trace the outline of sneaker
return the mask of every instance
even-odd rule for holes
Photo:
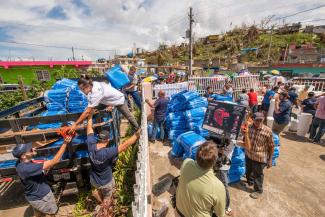
[[[156,140],[153,139],[149,139],[149,140],[151,143],[155,143]]]
[[[250,197],[254,199],[259,199],[262,195],[262,193],[258,192],[254,192],[250,194]]]

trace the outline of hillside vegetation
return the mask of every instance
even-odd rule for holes
[[[199,61],[208,61],[217,59],[226,64],[230,64],[235,59],[241,62],[250,62],[258,64],[266,63],[270,41],[271,32],[261,31],[254,26],[248,27],[236,27],[231,31],[219,37],[219,40],[211,44],[207,44],[202,40],[196,40],[193,46],[193,59]],[[288,34],[280,34],[275,31],[272,34],[272,44],[270,52],[270,62],[275,62],[279,61],[280,57],[287,45],[295,43],[299,46],[305,44],[310,43],[319,48],[325,47],[325,39],[324,35],[317,35],[310,33],[297,32]],[[183,44],[179,46],[174,45],[170,46],[160,45],[156,51],[140,56],[146,58],[149,63],[162,65],[164,64],[185,63],[188,59],[188,46]],[[249,52],[246,54],[241,54],[241,50],[245,48],[258,48],[258,52]]]

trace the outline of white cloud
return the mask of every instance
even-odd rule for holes
[[[10,36],[12,41],[71,47],[77,47],[101,49],[116,49],[121,53],[126,53],[135,43],[140,47],[151,49],[157,47],[160,42],[177,43],[184,41],[183,37],[188,25],[187,15],[189,6],[193,6],[194,18],[196,22],[194,29],[196,37],[223,32],[236,25],[258,23],[261,19],[273,14],[280,17],[292,14],[325,3],[325,0],[289,0],[285,1],[279,0],[230,0],[226,1],[218,0],[195,0],[191,1],[181,0],[174,1],[170,0],[78,0],[89,7],[89,13],[85,13],[84,9],[71,1],[63,0],[30,0],[26,1],[13,0],[9,1],[3,1],[0,10],[0,27],[6,27],[6,34]],[[8,55],[8,47],[11,47],[11,55],[16,56],[28,57],[33,56],[39,59],[47,59],[51,57],[55,59],[66,59],[71,56],[71,50],[37,47],[28,47],[24,45],[0,44],[0,59],[5,59]],[[286,19],[291,22],[324,18],[325,7],[311,12],[308,12]],[[95,59],[101,57],[114,56],[114,51],[104,52],[81,50],[75,50],[77,58],[85,57]],[[55,5],[63,8],[68,19],[47,19],[46,15]]]

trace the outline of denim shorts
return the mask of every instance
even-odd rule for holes
[[[28,201],[33,208],[33,209],[42,213],[43,214],[47,214],[51,215],[56,214],[58,210],[58,206],[57,206],[55,198],[51,190],[49,193],[40,200],[30,201]]]

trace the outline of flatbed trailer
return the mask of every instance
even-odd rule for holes
[[[1,153],[10,153],[15,144],[26,143],[31,142],[45,144],[44,146],[36,147],[37,155],[34,161],[40,163],[54,156],[63,142],[61,137],[57,134],[57,129],[35,130],[26,130],[27,126],[60,122],[64,126],[70,125],[69,123],[78,119],[81,113],[72,113],[41,117],[36,115],[45,110],[45,105],[43,96],[38,98],[23,102],[16,106],[0,112],[0,128],[7,130],[0,134],[0,182],[18,180],[20,180],[16,172],[16,166],[17,160],[13,158],[9,160],[1,158]],[[74,139],[68,147],[64,157],[55,167],[46,172],[47,180],[56,196],[60,195],[67,183],[75,182],[78,188],[89,188],[89,170],[90,166],[86,141],[79,138],[86,138],[86,125],[77,128],[78,141],[74,143]],[[120,141],[119,137],[120,116],[117,110],[113,108],[113,112],[109,112],[105,110],[98,111],[94,116],[94,123],[93,127],[95,132],[105,129],[110,131],[110,146],[118,146]],[[35,108],[32,112],[26,112],[23,116],[21,112],[32,106]]]

